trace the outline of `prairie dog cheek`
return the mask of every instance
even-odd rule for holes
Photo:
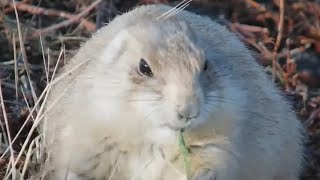
[[[152,92],[148,92],[144,91],[145,92],[135,93],[133,98],[127,100],[131,103],[132,107],[136,109],[137,115],[141,117],[145,122],[154,126],[159,126],[168,120],[171,119],[171,114],[169,110],[167,110],[171,108],[166,104],[161,96],[157,94]]]
[[[178,93],[183,93],[182,90],[182,88],[178,89],[179,85],[177,84],[172,83],[168,83],[165,87],[164,85],[163,93],[165,97],[168,102],[169,103],[176,104],[177,102]],[[180,90],[181,92],[178,91]]]

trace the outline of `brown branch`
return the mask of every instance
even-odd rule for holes
[[[269,12],[265,7],[258,3],[252,0],[245,0],[245,3],[251,7],[255,9],[260,13],[256,18],[259,22],[260,21],[264,22],[266,18],[270,18],[274,20],[277,24],[279,21],[278,14],[273,12]]]
[[[6,14],[7,13],[13,11],[14,11],[14,7],[12,6],[10,6],[6,8],[3,10]],[[20,1],[19,2],[19,3],[23,3],[27,4],[30,3],[30,0],[22,0]],[[7,2],[10,0],[5,1],[2,2],[0,2],[4,4],[2,5],[8,6],[6,5],[10,2]]]
[[[266,12],[266,8],[261,5],[258,3],[252,0],[245,0],[246,3],[250,6],[256,9],[257,9],[262,12]]]
[[[320,116],[320,107],[316,109],[315,109],[311,114],[307,120],[302,124],[306,127],[307,127],[311,126],[317,118],[318,117]]]
[[[269,33],[268,29],[266,28],[261,27],[257,26],[250,25],[237,23],[233,23],[229,26],[235,31],[237,31],[247,38],[254,39],[256,37],[254,33],[259,33],[264,35],[268,35]]]
[[[237,23],[233,23],[234,26],[241,29],[255,33],[269,33],[269,30],[266,28],[252,25],[244,24]]]
[[[46,28],[40,29],[33,33],[32,36],[35,37],[39,36],[41,34],[46,34],[60,28],[65,27],[69,25],[78,21],[85,16],[93,9],[103,1],[101,0],[96,0],[89,6],[77,15],[70,19],[64,21],[60,23],[50,26]]]
[[[285,84],[286,91],[289,91],[290,87],[290,76],[293,76],[295,74],[296,64],[290,61],[291,60],[290,51],[290,39],[287,39],[286,42],[286,53],[285,51],[286,57],[286,72],[284,72],[284,76]]]
[[[17,10],[27,12],[31,14],[42,15],[51,16],[55,16],[69,19],[72,21],[68,24],[80,22],[83,27],[88,31],[90,32],[94,32],[96,29],[96,28],[95,24],[83,18],[83,16],[84,16],[93,8],[90,8],[92,5],[87,8],[89,11],[83,10],[87,13],[83,14],[80,15],[82,16],[72,14],[67,12],[57,10],[53,9],[48,9],[31,5],[21,2],[11,2],[5,1],[1,4],[4,5],[12,7],[16,6]],[[96,1],[95,3],[94,1],[94,8],[97,4]]]
[[[276,41],[273,52],[274,56],[273,57],[272,76],[273,82],[275,79],[275,77],[276,69],[279,65],[276,60],[277,54],[277,52],[279,48],[282,36],[283,31],[284,17],[284,0],[280,0],[280,17],[278,27],[278,33]]]

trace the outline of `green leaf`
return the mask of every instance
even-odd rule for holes
[[[191,176],[190,163],[189,150],[185,142],[183,135],[183,131],[181,130],[179,134],[179,147],[180,151],[183,156],[184,161],[184,165],[187,176],[187,179],[190,180],[191,180]]]

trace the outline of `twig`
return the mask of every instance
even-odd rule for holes
[[[286,72],[284,73],[285,85],[286,91],[288,91],[290,87],[289,82],[289,77],[292,73],[293,66],[291,62],[289,65],[290,58],[291,60],[290,51],[290,39],[287,39],[286,42]]]
[[[284,0],[280,0],[280,18],[278,26],[278,33],[276,41],[274,48],[273,55],[273,61],[272,65],[273,63],[272,70],[272,78],[274,82],[275,80],[276,67],[277,61],[276,63],[277,52],[279,48],[282,36],[283,31],[284,15]]]
[[[77,18],[77,15],[72,14],[67,12],[51,9],[47,9],[45,8],[39,7],[32,5],[26,4],[22,2],[11,2],[5,1],[1,4],[9,6],[13,8],[14,8],[15,5],[16,7],[19,11],[23,11],[28,12],[32,14],[40,15],[53,16],[61,17],[69,19],[76,19],[75,23],[76,22],[80,22],[83,27],[88,31],[91,32],[95,31],[96,27],[95,24],[83,18]]]
[[[94,2],[89,6],[77,15],[73,17],[70,19],[64,21],[60,23],[53,25],[49,27],[38,30],[31,35],[35,37],[40,35],[38,34],[45,34],[55,30],[69,25],[78,21],[85,16],[93,9],[103,1],[101,0],[97,0]]]
[[[306,127],[309,126],[313,124],[317,117],[318,115],[319,117],[320,111],[320,107],[318,108],[312,112],[308,119],[302,124]]]
[[[272,13],[268,12],[266,8],[257,2],[256,2],[252,0],[245,0],[246,4],[253,8],[257,9],[261,14],[259,16],[258,14],[257,19],[257,20],[261,18],[261,15],[263,16],[263,19],[267,18],[271,18],[276,22],[280,21],[279,20],[278,15],[277,17],[277,13]]]
[[[257,9],[262,12],[266,12],[266,8],[258,3],[252,0],[245,0],[246,3],[250,6],[256,9]]]
[[[235,27],[245,31],[248,31],[254,33],[267,33],[268,35],[269,31],[267,28],[256,26],[245,24],[236,23],[232,23],[233,27],[234,25]]]

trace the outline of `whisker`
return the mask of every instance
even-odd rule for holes
[[[187,7],[192,0],[184,0],[177,5],[168,11],[164,13],[156,19],[160,20],[158,19],[160,19],[164,20],[175,14],[176,14]]]
[[[221,96],[215,95],[205,95],[205,97],[211,97],[215,98],[228,100],[232,101],[236,101],[234,99],[226,98]]]
[[[183,4],[183,5],[178,8],[177,8],[172,12],[164,17],[164,19],[166,19],[180,12],[188,6],[189,6],[189,3],[193,0],[188,0],[188,1]]]
[[[238,106],[239,110],[241,111],[238,111],[244,113],[248,113],[250,114],[266,120],[269,121],[275,122],[276,121],[272,119],[272,118],[264,116],[264,115],[259,113],[259,112],[249,110],[244,108],[240,106]],[[208,106],[203,109],[209,113],[211,110],[208,108],[215,107],[223,111],[225,111],[224,109],[216,104],[213,103],[215,102],[211,102],[205,101],[204,103]]]
[[[244,112],[251,113],[256,116],[266,120],[269,121],[275,122],[275,120],[271,118],[269,118],[257,112],[248,110],[241,110],[241,112]]]
[[[131,99],[127,100],[130,102],[135,101],[156,101],[154,102],[159,101],[163,98],[157,98],[155,99]]]
[[[221,107],[216,104],[207,102],[208,101],[203,102],[207,105],[212,106],[210,107],[215,107],[220,109],[223,110]]]
[[[155,108],[145,115],[144,118],[147,120],[149,120],[150,115],[154,112],[160,109],[159,106]]]
[[[206,97],[206,100],[220,102],[229,103],[233,104],[232,103],[236,104],[238,103],[234,100],[232,100],[224,98],[215,97],[211,96],[212,97]]]
[[[210,99],[212,100],[207,100],[207,102],[218,103],[228,103],[232,105],[235,105],[231,102],[230,102],[222,100],[216,99],[218,100],[214,100]]]
[[[215,73],[214,76],[215,77],[223,77],[230,76],[230,74],[219,74],[219,72],[213,72]]]
[[[179,4],[178,4],[172,8],[161,15],[156,19],[161,19],[165,17],[166,15],[171,13],[172,12],[176,10],[177,7],[178,9],[178,7],[186,2],[186,0],[181,1]]]

